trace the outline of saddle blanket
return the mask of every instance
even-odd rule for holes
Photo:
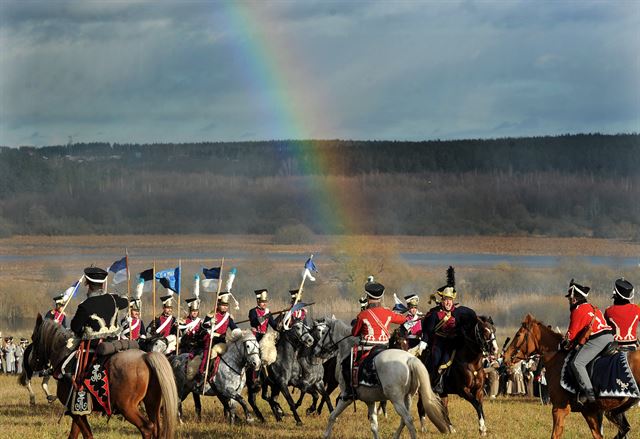
[[[623,351],[610,356],[599,357],[586,366],[589,373],[596,396],[601,397],[623,397],[640,398],[640,391],[628,363],[627,354]],[[561,374],[561,386],[566,390],[575,394],[577,391],[576,381],[572,370],[568,365],[569,361],[574,356],[568,355],[564,363]]]
[[[110,396],[109,380],[106,365],[106,361],[99,361],[91,366],[87,374],[88,375],[83,381],[84,384],[89,392],[94,398],[97,403],[101,406],[105,413],[109,416],[111,415]]]
[[[354,373],[355,377],[353,377],[352,382],[369,387],[381,386],[375,365],[374,358],[386,349],[376,347],[370,350],[362,352],[362,355],[354,365]]]

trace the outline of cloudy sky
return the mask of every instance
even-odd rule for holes
[[[41,145],[98,141],[125,143],[258,140],[293,138],[412,140],[544,135],[586,132],[640,132],[640,1],[380,1],[196,1],[81,1],[77,2],[0,0],[0,146]]]

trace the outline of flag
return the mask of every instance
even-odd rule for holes
[[[318,272],[316,267],[313,261],[312,262],[313,255],[311,255],[305,264],[303,274],[302,272],[303,279],[307,278],[311,281],[315,281],[316,279],[312,276],[311,272]]]
[[[138,281],[136,288],[137,293],[140,298],[143,292],[151,292],[153,287],[152,283],[153,279],[153,269],[147,269],[137,275]]]
[[[108,272],[114,273],[112,284],[115,285],[127,280],[127,260],[126,256],[121,259],[116,261],[109,267]]]
[[[80,285],[80,280],[77,280],[79,281],[75,281],[68,289],[67,288],[63,294],[63,302],[66,303],[70,300],[70,298],[74,296],[76,292]]]
[[[394,300],[395,304],[392,310],[395,312],[400,313],[404,313],[408,311],[408,309],[401,299],[399,299],[395,292],[394,294]]]
[[[202,269],[205,278],[201,280],[201,286],[205,292],[217,292],[218,284],[220,277],[221,267],[214,267],[209,269],[205,268]]]
[[[225,291],[230,292],[231,292],[232,286],[235,279],[236,274],[237,274],[237,268],[233,268],[229,271],[228,276],[226,282],[226,287]]]
[[[163,270],[156,273],[156,278],[162,286],[173,291],[178,294],[180,294],[180,269],[178,266],[174,269]]]

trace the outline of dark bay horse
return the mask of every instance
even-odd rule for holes
[[[110,376],[110,399],[112,411],[121,415],[140,430],[143,439],[158,438],[173,438],[175,433],[178,405],[176,386],[170,364],[163,355],[155,352],[145,353],[137,348],[113,354],[106,363]],[[73,336],[71,332],[62,328],[52,320],[43,320],[39,313],[32,336],[33,349],[30,359],[31,370],[40,370],[50,362],[56,371],[62,363],[72,352],[67,346],[68,340]],[[72,415],[72,423],[69,438],[76,439],[81,432],[84,439],[93,437],[86,415]],[[70,379],[64,378],[58,381],[57,390],[58,399],[63,402],[67,401],[72,388]],[[139,406],[143,402],[146,416],[141,413]],[[98,409],[99,405],[94,403],[94,409]]]
[[[558,346],[563,337],[528,314],[505,352],[504,361],[508,365],[514,361],[526,359],[536,353],[542,356],[546,369],[546,376],[552,408],[553,422],[552,439],[559,439],[563,433],[565,418],[571,410],[580,411],[585,419],[591,431],[593,438],[602,439],[602,419],[604,414],[619,430],[614,439],[626,438],[630,428],[624,413],[638,403],[639,399],[629,398],[597,398],[597,403],[580,407],[571,405],[571,394],[561,387],[561,371],[568,352],[558,351]],[[627,354],[628,362],[636,382],[640,382],[640,351],[632,351]]]
[[[448,404],[448,394],[456,394],[470,402],[476,411],[478,417],[479,429],[480,434],[484,436],[487,432],[483,407],[484,387],[485,377],[483,365],[483,358],[487,353],[496,354],[498,349],[495,336],[495,329],[491,317],[478,316],[470,309],[458,323],[462,337],[453,357],[453,361],[444,378],[444,390],[440,395],[446,408]],[[422,431],[425,431],[424,411],[419,401],[418,410],[421,421]],[[426,362],[426,350],[421,358]],[[449,429],[453,430],[452,424]]]

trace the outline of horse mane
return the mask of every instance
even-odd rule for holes
[[[542,336],[546,335],[551,337],[559,342],[563,338],[562,334],[555,331],[548,325],[538,320],[531,314],[527,314],[523,320],[522,325],[529,328],[533,325],[537,325],[540,330]]]
[[[334,331],[336,331],[336,334],[340,337],[347,336],[345,335],[350,334],[352,329],[350,325],[339,319],[328,319],[327,322],[328,324],[333,326]]]
[[[68,340],[74,338],[74,335],[72,331],[62,327],[56,322],[50,319],[44,319],[41,324],[38,331],[38,345],[33,344],[33,349],[38,349],[38,356],[42,358],[46,356],[53,363],[55,362],[53,356],[60,356],[60,357],[68,355],[71,351],[67,345]]]

